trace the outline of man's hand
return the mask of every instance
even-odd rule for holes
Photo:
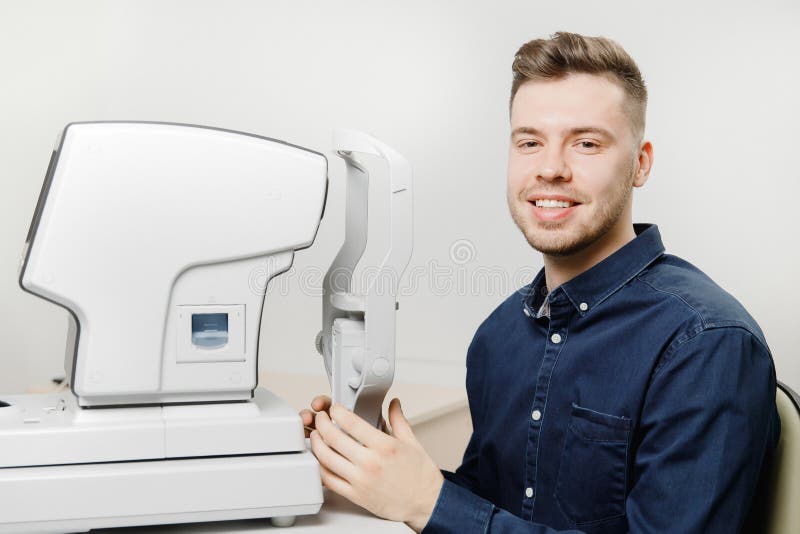
[[[312,451],[320,462],[322,481],[326,487],[380,517],[405,522],[417,533],[423,529],[433,511],[443,482],[441,472],[416,439],[397,399],[392,399],[389,408],[389,422],[393,430],[392,436],[385,434],[337,403],[325,411],[324,401],[311,406],[316,410],[315,429],[310,435]]]
[[[329,412],[332,402],[330,397],[326,395],[318,395],[311,401],[311,410],[307,409],[303,409],[299,414],[301,417],[304,428],[304,433],[306,438],[310,437],[310,433],[315,429],[315,417],[318,412]]]
[[[299,412],[304,426],[304,433],[306,438],[310,438],[310,434],[315,428],[315,417],[318,412],[324,412],[328,413],[331,407],[332,401],[330,397],[326,395],[318,395],[311,401],[311,410],[305,408]],[[382,415],[380,415],[379,426],[380,430],[385,433],[390,434],[391,432],[386,423]]]

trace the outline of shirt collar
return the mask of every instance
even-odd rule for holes
[[[635,238],[594,266],[555,289],[549,296],[545,284],[545,271],[543,267],[532,282],[524,300],[524,310],[528,316],[538,317],[542,315],[533,310],[541,310],[546,296],[549,302],[562,291],[581,315],[588,313],[607,298],[617,291],[664,253],[665,249],[657,225],[653,224],[634,224]]]

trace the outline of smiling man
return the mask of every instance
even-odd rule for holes
[[[619,45],[607,39],[559,32],[549,39],[537,39],[522,46],[514,59],[507,194],[511,215],[531,246],[543,254],[544,266],[533,282],[508,298],[480,325],[467,353],[467,386],[474,431],[459,469],[441,474],[414,437],[396,399],[388,410],[393,433],[386,435],[323,396],[315,399],[303,419],[317,428],[311,435],[312,449],[320,460],[324,485],[383,517],[404,521],[416,531],[435,533],[625,533],[630,532],[731,533],[741,531],[779,436],[774,365],[761,329],[740,303],[691,263],[665,252],[657,225],[632,223],[632,190],[645,184],[653,161],[653,147],[644,137],[647,92],[637,65]]]

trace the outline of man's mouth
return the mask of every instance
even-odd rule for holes
[[[542,195],[532,194],[527,197],[527,201],[533,206],[532,212],[536,219],[543,222],[552,222],[565,220],[573,214],[577,206],[581,205],[581,203],[569,197],[558,195]]]
[[[541,208],[569,208],[578,204],[577,202],[547,199],[538,199],[533,201],[535,206]]]
[[[550,209],[567,209],[581,204],[581,203],[569,197],[561,195],[544,194],[540,195],[532,194],[527,197],[527,200],[537,208]]]

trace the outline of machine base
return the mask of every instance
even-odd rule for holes
[[[299,453],[126,462],[0,469],[0,534],[62,534],[102,528],[278,517],[313,514],[318,512],[323,502],[318,463],[309,451]]]
[[[0,397],[8,406],[0,408],[0,468],[129,461],[296,452],[305,450],[302,423],[296,411],[273,393],[263,388],[256,388],[253,399],[246,402],[86,409],[78,408],[76,398],[68,391],[51,394],[35,394]]]

